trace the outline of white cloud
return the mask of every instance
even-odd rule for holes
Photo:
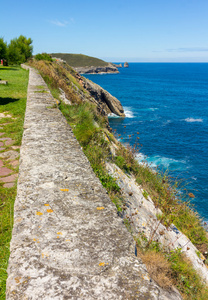
[[[69,22],[67,21],[52,20],[48,21],[52,24],[53,24],[60,27],[66,27]]]
[[[188,48],[181,48],[171,49],[167,49],[168,52],[207,52],[208,50],[208,48],[202,47],[190,47]]]

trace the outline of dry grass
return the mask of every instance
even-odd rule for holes
[[[55,62],[41,61],[31,60],[30,63],[31,66],[39,70],[40,73],[46,82],[52,89],[56,89],[61,88],[65,92],[67,99],[68,99],[73,103],[79,103],[81,102],[80,98],[75,91],[72,84],[77,85],[80,89],[80,85],[77,79],[70,74],[70,72]],[[73,78],[73,83],[72,80],[72,76]]]
[[[173,282],[171,276],[171,267],[169,262],[164,257],[161,253],[153,251],[148,251],[144,252],[140,250],[142,249],[137,248],[137,253],[138,257],[140,257],[145,264],[147,268],[148,272],[150,276],[154,281],[158,283],[159,286],[165,289],[169,289],[173,286]]]

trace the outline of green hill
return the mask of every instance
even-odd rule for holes
[[[52,57],[55,57],[60,58],[67,62],[67,64],[68,64],[73,67],[88,67],[92,66],[96,67],[101,66],[107,66],[108,64],[108,63],[100,59],[81,54],[60,53],[51,53]]]

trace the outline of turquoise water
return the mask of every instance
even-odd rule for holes
[[[133,146],[138,131],[141,145],[139,160],[146,158],[153,167],[157,166],[163,170],[168,169],[173,176],[180,178],[185,178],[188,190],[196,196],[192,201],[200,215],[206,220],[208,220],[208,64],[204,63],[130,63],[128,68],[119,69],[120,74],[90,75],[85,76],[100,85],[120,100],[124,108],[126,116],[125,119],[114,117],[109,118],[111,127],[121,134],[122,142],[130,142]],[[134,134],[130,138],[127,136]]]

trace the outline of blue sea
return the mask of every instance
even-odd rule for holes
[[[208,63],[130,63],[128,68],[119,68],[119,74],[85,75],[88,78],[101,86],[108,91],[114,96],[119,99],[125,110],[126,118],[109,117],[110,125],[120,136],[121,142],[134,144],[139,131],[140,154],[138,160],[146,159],[153,167],[157,167],[164,171],[167,170],[170,174],[178,179],[183,179],[183,185],[188,191],[193,193],[196,197],[191,201],[200,215],[204,220],[208,221]]]

